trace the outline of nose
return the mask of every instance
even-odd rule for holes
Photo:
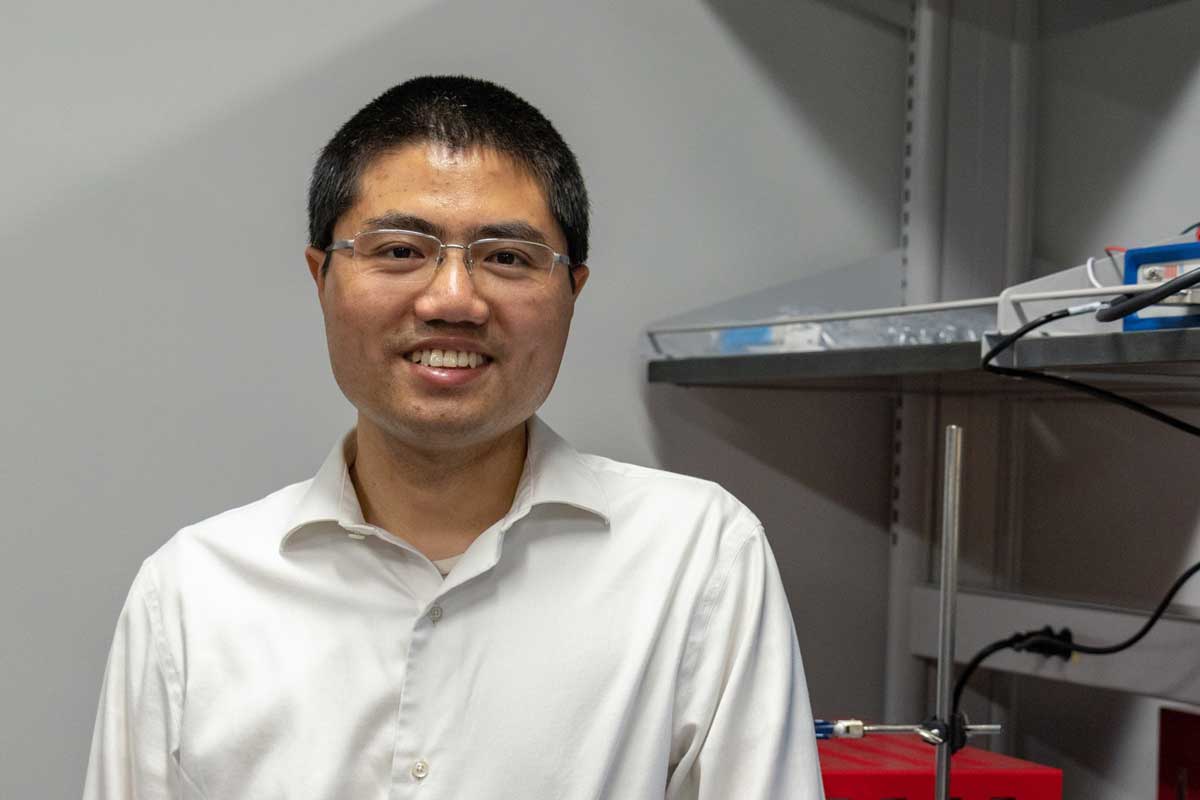
[[[420,320],[427,323],[437,321],[459,324],[482,325],[490,315],[488,304],[478,292],[473,278],[467,268],[465,248],[446,246],[443,252],[443,260],[437,267],[430,281],[421,292],[414,303],[414,311]]]

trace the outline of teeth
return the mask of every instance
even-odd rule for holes
[[[475,352],[432,349],[414,351],[405,356],[411,361],[428,367],[447,368],[473,368],[483,365],[487,360],[485,356]]]

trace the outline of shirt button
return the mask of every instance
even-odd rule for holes
[[[423,760],[419,760],[411,767],[411,773],[414,778],[418,780],[424,779],[429,773],[429,766],[427,762]]]
[[[439,606],[435,605],[430,609],[429,614],[431,621],[436,624],[443,616],[443,609]]]

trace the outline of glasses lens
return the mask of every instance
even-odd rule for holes
[[[391,230],[379,230],[361,233],[354,239],[354,258],[359,269],[383,271],[399,276],[419,278],[430,268],[436,266],[440,245],[436,238],[416,232]]]
[[[470,244],[470,255],[477,277],[484,276],[515,284],[526,282],[539,283],[545,281],[551,272],[554,264],[554,252],[547,246],[535,242],[504,239],[484,239]]]

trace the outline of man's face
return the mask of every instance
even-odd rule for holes
[[[576,268],[576,291],[571,291],[566,267],[557,264],[548,280],[522,292],[493,296],[479,290],[466,269],[463,250],[446,249],[445,259],[428,284],[398,282],[378,273],[354,270],[350,251],[336,251],[325,276],[319,274],[325,253],[310,247],[306,253],[323,312],[333,373],[344,394],[360,412],[360,424],[371,424],[409,447],[428,450],[447,449],[491,442],[527,420],[545,400],[556,378],[566,342],[575,299],[587,278],[587,267]],[[349,239],[365,229],[396,226],[388,217],[420,220],[430,230],[442,231],[445,244],[468,244],[485,228],[521,224],[533,227],[556,252],[566,253],[566,241],[537,182],[514,159],[487,148],[458,151],[434,143],[417,143],[378,157],[361,175],[356,203],[336,223],[334,239]],[[449,369],[412,361],[414,351],[460,351],[482,355],[480,366]]]

